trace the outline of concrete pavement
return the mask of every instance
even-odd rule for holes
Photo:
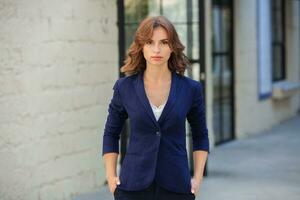
[[[209,176],[205,179],[201,188],[200,198],[196,199],[207,200],[296,200],[300,200],[300,115],[277,126],[272,129],[261,134],[250,138],[231,142],[214,149],[210,155],[208,166],[209,172]]]
[[[248,138],[227,143],[220,146],[212,150],[209,156],[208,167],[208,177],[204,178],[200,191],[196,199],[201,200],[296,200],[300,200],[300,115],[299,115],[258,135]],[[109,192],[107,187],[102,187],[98,193],[82,195],[77,197],[73,200],[113,200],[113,196]]]

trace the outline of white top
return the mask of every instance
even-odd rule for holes
[[[157,121],[158,121],[158,120],[160,116],[167,101],[166,102],[158,107],[154,105],[150,102],[150,104],[152,108],[152,110],[154,114]]]

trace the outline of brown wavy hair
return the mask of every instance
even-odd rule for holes
[[[172,52],[168,61],[168,68],[172,71],[178,72],[181,75],[183,75],[185,70],[190,64],[187,57],[183,52],[185,48],[179,39],[178,35],[173,25],[166,17],[162,16],[157,16],[155,17],[148,17],[143,20],[138,27],[134,37],[134,39],[129,48],[127,52],[127,57],[126,55],[125,64],[121,68],[121,72],[127,75],[135,74],[142,71],[146,69],[146,61],[144,57],[142,52],[144,44],[151,39],[154,29],[158,27],[162,27],[166,30],[168,37],[169,44]]]

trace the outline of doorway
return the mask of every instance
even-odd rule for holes
[[[232,0],[213,0],[212,11],[212,34],[213,38],[212,51],[212,58],[213,86],[213,124],[215,143],[217,145],[234,139],[234,96],[233,77],[234,77],[233,64],[233,4]]]

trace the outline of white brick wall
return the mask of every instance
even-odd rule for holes
[[[100,155],[101,149],[102,131],[106,119],[107,107],[112,94],[112,86],[118,75],[117,12],[116,1],[106,0],[67,0],[63,1],[57,0],[52,1],[42,0],[0,0],[0,135],[0,199],[42,200],[68,199],[77,194],[96,191],[103,183],[105,179],[103,165]]]

